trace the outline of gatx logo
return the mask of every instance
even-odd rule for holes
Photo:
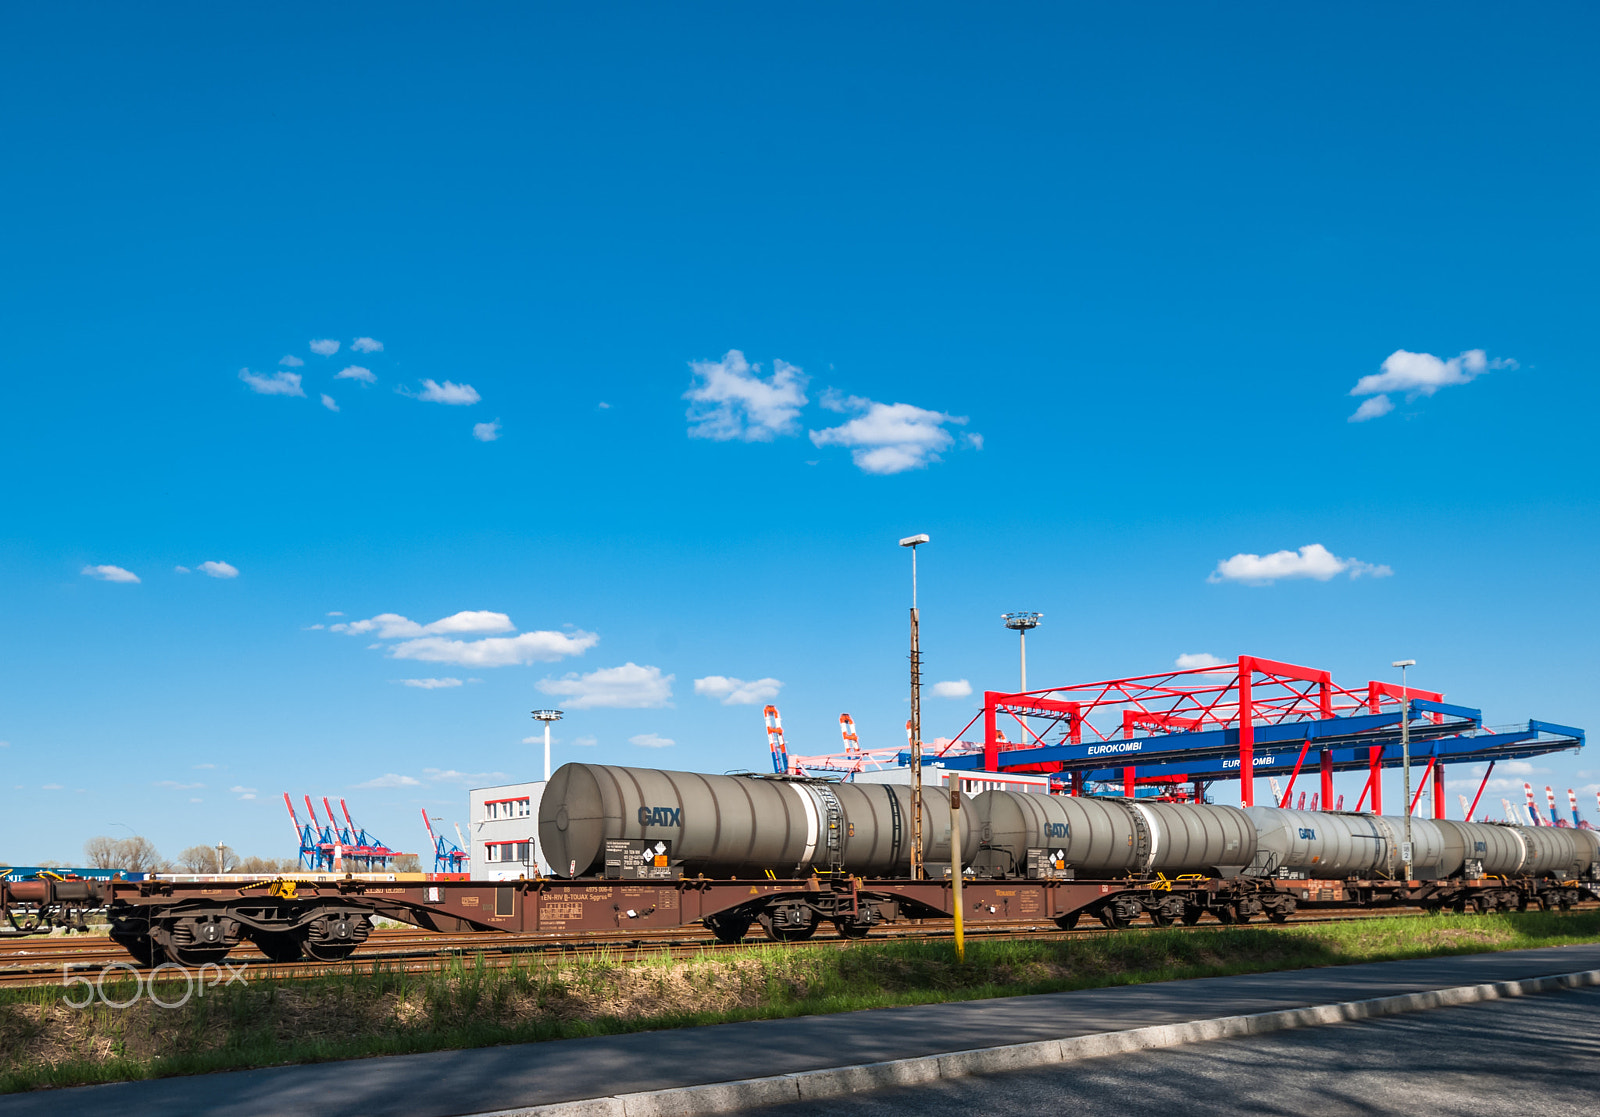
[[[1303,840],[1316,840],[1316,833],[1314,828],[1304,827],[1298,829],[1299,838]]]
[[[1069,825],[1065,823],[1054,823],[1045,825],[1045,838],[1066,838],[1070,836],[1069,829]]]
[[[640,806],[637,813],[638,821],[641,826],[671,826],[675,827],[681,825],[680,820],[681,808],[673,807],[658,807]]]

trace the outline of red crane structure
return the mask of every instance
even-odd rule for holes
[[[1144,790],[1174,797],[1205,798],[1205,787],[1220,780],[1240,780],[1240,805],[1255,805],[1257,777],[1288,776],[1287,788],[1271,802],[1287,808],[1307,763],[1318,773],[1317,801],[1323,810],[1342,809],[1344,797],[1333,794],[1334,772],[1365,771],[1368,777],[1356,808],[1383,812],[1382,770],[1400,765],[1403,719],[1414,763],[1427,765],[1411,810],[1430,786],[1434,817],[1445,815],[1444,772],[1447,763],[1487,763],[1582,748],[1583,730],[1540,720],[1487,730],[1478,709],[1444,703],[1443,693],[1375,679],[1351,687],[1337,683],[1329,671],[1256,656],[1240,656],[1235,661],[1026,692],[985,691],[981,710],[953,736],[924,745],[924,762],[958,770],[1051,774],[1070,795],[1114,787],[1130,798]],[[909,751],[850,749],[839,755],[788,758],[789,770],[851,773],[909,762]],[[981,721],[981,740],[963,739]]]

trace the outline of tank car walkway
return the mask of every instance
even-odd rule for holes
[[[0,1117],[88,1112],[167,1117],[176,1113],[228,1117],[315,1113],[320,1117],[402,1112],[409,1117],[449,1117],[553,1102],[779,1074],[1110,1031],[1600,969],[1600,944],[1152,984],[541,1043],[77,1088],[0,1097]]]

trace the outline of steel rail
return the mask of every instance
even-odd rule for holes
[[[246,942],[228,956],[230,965],[244,964],[246,976],[273,979],[307,978],[357,972],[406,973],[439,972],[468,958],[489,968],[509,968],[530,955],[557,954],[563,959],[631,951],[635,961],[645,957],[682,957],[809,945],[843,949],[860,942],[907,941],[939,942],[953,938],[953,920],[930,920],[887,928],[863,940],[825,933],[800,944],[764,940],[722,944],[701,927],[671,929],[646,935],[598,933],[579,939],[476,932],[448,935],[417,931],[390,931],[379,948],[371,950],[371,938],[358,956],[332,962],[270,963]],[[1248,930],[1263,927],[1347,923],[1391,917],[1426,919],[1427,914],[1413,909],[1350,909],[1308,911],[1290,916],[1286,922],[1173,924],[1161,929],[1146,920],[1114,929],[1094,924],[1063,931],[1047,920],[1015,921],[968,929],[969,936],[997,941],[1042,940],[1113,935],[1133,931],[1159,929],[1183,931]],[[68,966],[76,974],[112,962],[131,962],[124,949],[106,939],[77,939],[74,947],[20,958],[17,951],[0,952],[0,987],[46,986],[61,981]],[[1572,910],[1596,910],[1600,905],[1587,901]]]

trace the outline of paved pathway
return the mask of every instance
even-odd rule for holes
[[[1183,981],[757,1022],[114,1084],[0,1097],[0,1117],[59,1114],[63,1108],[102,1115],[253,1117],[294,1113],[344,1117],[377,1113],[403,1113],[410,1117],[441,1117],[564,1100],[762,1076],[1005,1044],[1600,968],[1600,944]]]
[[[942,1081],[821,1102],[771,1107],[751,1112],[770,1117],[1036,1117],[1044,1112],[1084,1117],[1166,1117],[1187,1112],[1316,1117],[1347,1115],[1486,1117],[1592,1117],[1600,1108],[1600,990],[1591,988],[1428,1011],[1380,1019],[1112,1056],[1056,1067]]]

